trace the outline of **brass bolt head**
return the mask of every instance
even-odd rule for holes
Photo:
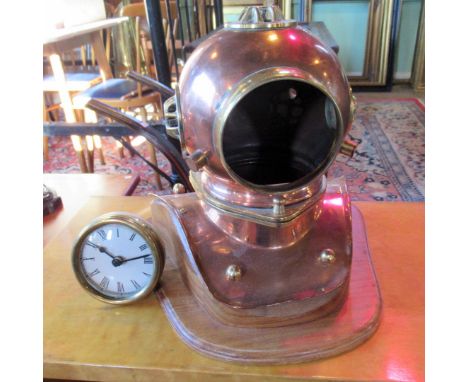
[[[319,260],[322,264],[326,265],[334,263],[336,260],[336,256],[335,251],[332,250],[327,248],[322,251],[319,256]]]
[[[191,154],[189,158],[185,159],[189,167],[192,171],[197,171],[208,163],[208,153],[209,152],[198,149]]]
[[[235,264],[232,264],[228,266],[225,272],[226,279],[230,281],[239,281],[242,275],[242,271],[240,266]]]
[[[180,183],[176,183],[175,185],[174,183],[173,190],[172,188],[174,194],[182,194],[186,192],[185,186],[184,185]]]

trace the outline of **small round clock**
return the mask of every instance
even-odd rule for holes
[[[107,214],[99,217],[82,230],[74,245],[72,255],[72,263],[75,274],[80,284],[93,296],[102,301],[115,304],[128,304],[142,299],[154,290],[161,276],[164,266],[164,254],[158,236],[152,227],[144,219],[132,214],[120,212]]]

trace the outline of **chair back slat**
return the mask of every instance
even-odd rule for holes
[[[211,0],[195,0],[191,3],[187,0],[161,0],[160,3],[163,29],[165,34],[165,41],[167,52],[169,67],[171,71],[175,76],[178,82],[179,75],[178,58],[182,59],[183,63],[186,59],[186,53],[184,49],[185,44],[201,37],[213,30],[215,23],[214,7]],[[138,45],[137,52],[142,52],[142,58],[135,56],[139,62],[136,66],[141,65],[141,59],[145,62],[148,73],[157,76],[153,67],[153,55],[150,50],[151,48],[151,40],[146,29],[140,26],[135,42],[135,47],[138,39]],[[146,21],[146,10],[145,5],[142,1],[141,3],[134,3],[123,6],[118,13],[118,16],[124,16]]]

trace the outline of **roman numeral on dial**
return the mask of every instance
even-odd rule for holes
[[[94,248],[98,248],[99,247],[95,244],[89,241],[88,240],[85,244],[90,246]]]
[[[103,289],[104,290],[108,288],[109,282],[110,280],[106,277],[104,277],[101,281],[99,285],[101,289]]]
[[[98,230],[97,232],[103,240],[105,239],[106,235],[105,231],[102,229]]]
[[[153,264],[153,257],[152,259],[151,255],[146,255],[148,256],[144,258],[144,264]]]
[[[124,286],[121,282],[117,282],[117,288],[119,293],[124,293],[125,291]]]
[[[100,273],[100,271],[97,267],[95,270],[88,274],[88,277],[92,277]]]
[[[91,260],[95,260],[95,258],[93,257],[81,257],[80,260],[82,261]]]
[[[130,239],[128,240],[133,241],[136,235],[134,232],[130,237]]]
[[[135,288],[135,289],[139,290],[137,289],[141,289],[141,287],[135,280],[131,280],[131,282]]]
[[[144,244],[139,247],[140,251],[143,251],[148,248],[148,245],[146,244]]]

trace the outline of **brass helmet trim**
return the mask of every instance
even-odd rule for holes
[[[223,166],[232,179],[250,188],[267,192],[284,191],[291,191],[302,187],[324,173],[338,153],[343,137],[344,128],[339,107],[323,86],[313,79],[311,75],[296,68],[279,67],[264,69],[245,78],[228,94],[222,100],[215,119],[213,133],[214,144]],[[296,97],[302,102],[304,93],[311,103],[305,105],[304,112],[306,116],[293,121],[293,126],[285,126],[285,123],[277,123],[270,113],[266,121],[258,121],[265,113],[244,110],[254,100],[256,105],[263,100],[255,95],[264,95],[271,90],[286,89],[291,100]],[[263,112],[268,107],[278,107],[263,101]],[[289,129],[285,134],[277,131],[282,129]],[[296,138],[292,141],[286,141],[291,136]]]
[[[233,22],[229,22],[224,24],[224,29],[237,30],[242,30],[246,31],[253,30],[257,30],[276,29],[297,27],[297,21],[293,20],[281,20],[283,21],[271,22],[253,23]]]
[[[282,13],[281,9],[272,2],[267,0],[265,5],[247,6],[241,13],[238,21],[226,23],[224,26],[226,29],[255,30],[274,29],[292,27],[298,26],[296,20],[285,20]]]

